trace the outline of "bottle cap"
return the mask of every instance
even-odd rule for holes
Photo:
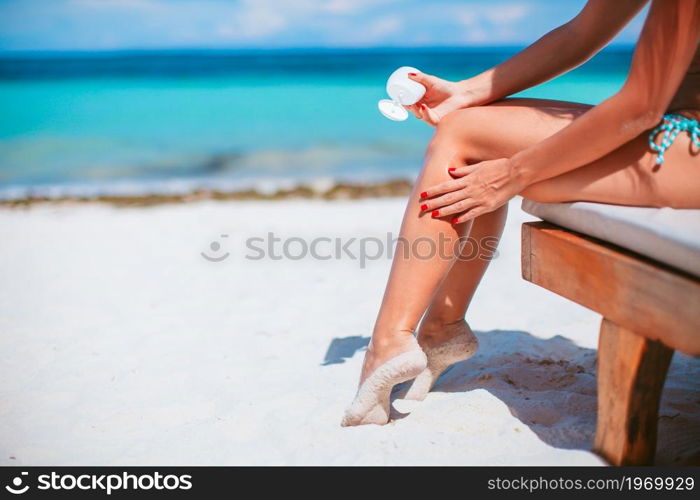
[[[394,121],[404,121],[408,118],[409,114],[408,112],[402,105],[395,101],[390,99],[383,99],[378,102],[378,109],[385,117]]]

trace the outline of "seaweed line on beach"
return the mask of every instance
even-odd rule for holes
[[[199,189],[184,193],[153,193],[133,195],[115,195],[73,196],[69,195],[56,197],[42,196],[29,196],[21,198],[0,200],[0,206],[12,208],[26,208],[37,204],[80,203],[92,203],[96,202],[107,203],[117,207],[139,207],[202,201],[206,200],[227,201],[311,199],[334,200],[395,197],[408,195],[412,187],[411,181],[400,179],[370,184],[338,183],[327,189],[320,189],[314,186],[302,185],[287,189],[280,189],[270,192],[262,192],[256,189],[226,191]]]

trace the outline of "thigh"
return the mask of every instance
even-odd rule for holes
[[[422,170],[416,186],[428,187],[450,179],[447,168],[487,160],[508,157],[538,142],[569,124],[590,107],[574,103],[531,99],[507,99],[490,105],[463,109],[452,112],[442,118],[429,145]]]
[[[507,99],[485,106],[463,109],[451,113],[442,119],[437,128],[432,146],[453,148],[456,163],[474,163],[480,161],[508,157],[540,141],[562,129],[590,108],[588,105],[571,102],[537,99]]]
[[[656,155],[648,146],[648,131],[609,154],[592,163],[555,177],[531,185],[521,193],[523,197],[543,202],[562,202],[587,201],[611,204],[639,206],[686,208],[700,208],[700,158],[687,133],[680,133],[665,155],[665,162],[661,165],[656,165]]]

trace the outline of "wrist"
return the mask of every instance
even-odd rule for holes
[[[475,77],[457,82],[458,91],[469,104],[469,106],[475,106],[487,104],[491,101],[489,88],[479,81],[478,77]]]
[[[523,189],[535,182],[533,172],[531,167],[531,163],[527,161],[526,155],[520,152],[509,158],[509,163],[511,176],[519,187]]]

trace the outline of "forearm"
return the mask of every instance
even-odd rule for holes
[[[568,23],[550,32],[522,51],[499,65],[471,78],[460,82],[474,97],[475,101],[481,104],[486,104],[503,98],[549,80],[585,62],[593,54],[593,48],[580,39],[576,40],[576,30]]]
[[[590,163],[613,151],[655,125],[661,118],[661,112],[647,108],[632,96],[623,93],[616,95],[591,109],[568,126],[550,137],[514,155],[511,159],[513,173],[524,187],[540,181],[557,176]]]
[[[589,0],[581,11],[575,18],[544,36],[527,48],[501,64],[474,77],[460,83],[476,103],[485,104],[498,100],[549,80],[580,65],[595,54],[613,38],[645,4],[648,0]]]
[[[512,174],[525,186],[559,175],[590,163],[604,156],[633,139],[659,122],[676,92],[697,49],[700,36],[700,0],[654,0],[634,54],[629,76],[622,90],[609,99],[591,109],[562,130],[541,142],[514,155],[511,159]]]

